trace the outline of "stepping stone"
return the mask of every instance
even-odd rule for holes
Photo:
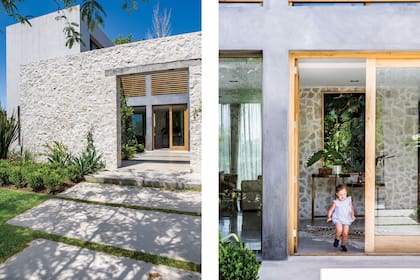
[[[107,184],[102,184],[82,182],[62,193],[58,196],[94,201],[130,205],[181,211],[188,212],[201,213],[201,192],[175,190],[171,191],[153,188],[145,188],[130,186],[123,186]]]
[[[26,227],[45,232],[72,238],[138,251],[169,258],[197,263],[201,263],[201,217],[142,210],[138,210],[85,203],[55,199],[51,199],[39,205],[8,221],[9,224]]]
[[[38,239],[31,242],[30,246],[19,253],[10,258],[4,263],[0,265],[0,279],[58,279],[62,280],[85,279],[141,279],[146,280],[153,279],[201,279],[201,275],[197,273],[169,267],[161,265],[156,265],[123,257],[119,257],[100,252],[56,242],[42,239]],[[159,274],[162,278],[158,278]]]

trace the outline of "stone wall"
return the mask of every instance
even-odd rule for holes
[[[418,133],[419,115],[418,109],[419,89],[411,87],[398,88],[392,87],[380,87],[377,92],[377,120],[380,119],[380,122],[377,121],[377,154],[384,154],[393,157],[385,160],[382,167],[377,166],[376,171],[376,180],[385,182],[384,197],[384,205],[385,209],[415,209],[417,206],[417,189],[418,157],[416,149],[406,144],[412,136]]]
[[[381,87],[377,92],[377,119],[382,120],[377,123],[377,154],[384,154],[394,156],[386,161],[383,169],[377,168],[377,180],[383,180],[379,177],[383,176],[386,187],[380,190],[383,195],[380,202],[387,209],[415,209],[417,201],[417,172],[418,164],[416,151],[405,146],[411,135],[418,134],[418,102],[419,94],[417,88],[393,88]],[[322,148],[322,113],[321,108],[322,92],[363,92],[364,88],[355,88],[344,87],[340,88],[302,88],[300,92],[299,125],[299,218],[311,218],[311,173],[317,173],[321,163],[319,162],[310,167],[305,166],[307,160],[312,153]],[[325,215],[334,197],[334,191],[335,179],[316,178],[315,182],[316,196],[314,209],[315,215]],[[357,214],[364,214],[364,188],[354,188],[351,193]]]
[[[191,171],[195,173],[201,173],[201,134],[202,120],[201,83],[201,65],[197,66],[191,66],[189,69],[190,112],[189,114],[190,116],[190,163]]]
[[[117,79],[115,75],[105,75],[105,71],[124,68],[196,59],[201,59],[201,33],[197,32],[158,39],[136,42],[59,58],[37,62],[26,65],[21,68],[21,96],[20,100],[21,112],[21,130],[24,149],[36,153],[45,152],[44,145],[53,141],[59,141],[68,146],[70,151],[76,154],[80,153],[86,145],[86,134],[90,127],[94,127],[94,141],[99,152],[103,154],[108,169],[116,168],[120,162],[119,144],[119,99],[117,89]],[[195,114],[190,120],[191,132],[191,169],[199,171],[199,167],[201,144],[201,66],[192,66],[190,70],[190,115]]]

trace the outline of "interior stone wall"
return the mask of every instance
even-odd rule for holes
[[[384,196],[385,209],[415,209],[417,206],[417,189],[418,157],[416,148],[406,144],[411,138],[411,136],[418,133],[419,116],[418,116],[419,88],[399,88],[381,87],[377,92],[377,119],[381,118],[381,125],[377,122],[377,149],[377,154],[383,154],[391,156],[393,158],[385,159],[383,167],[377,167],[377,181],[383,180],[385,183]]]
[[[309,167],[306,167],[306,162],[311,155],[322,148],[322,92],[364,92],[365,88],[355,87],[308,87],[300,89],[299,106],[299,218],[311,218],[311,208],[312,194],[311,189],[312,179],[311,174],[318,173],[318,168],[323,167],[320,161]],[[315,185],[316,195],[314,209],[315,216],[325,216],[332,201],[335,197],[335,179],[315,178]],[[354,188],[351,192],[355,208],[357,214],[364,214],[364,196],[363,191]]]

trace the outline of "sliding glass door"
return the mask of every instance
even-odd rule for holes
[[[420,252],[419,181],[419,111],[420,89],[420,61],[404,60],[377,60],[375,74],[376,78],[375,105],[375,191],[374,232],[375,236],[374,243],[375,251]]]

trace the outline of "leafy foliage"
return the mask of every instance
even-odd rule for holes
[[[224,240],[219,236],[219,279],[224,280],[251,280],[258,279],[258,272],[260,265],[255,255],[251,249],[244,248],[243,244],[236,235],[233,234],[227,237],[233,237],[235,240],[232,242]]]
[[[333,165],[342,165],[344,170],[351,172],[360,172],[364,170],[364,144],[365,137],[364,133],[365,113],[365,96],[362,94],[329,94],[324,96],[325,107],[324,108],[325,113],[324,118],[324,149],[316,152],[307,160],[306,166],[310,166],[322,159],[325,166],[331,167]]]
[[[103,17],[107,15],[105,11],[99,3],[98,1],[94,0],[84,0],[81,6],[81,14],[82,20],[86,20],[88,27],[90,31],[93,31],[97,25],[103,26],[104,22],[104,21]]]
[[[133,108],[127,106],[126,98],[122,92],[120,99],[121,125],[121,139],[122,145],[121,150],[123,159],[129,159],[133,157],[136,152],[144,152],[144,145],[138,143],[135,133],[135,127],[132,121],[132,117],[134,113]]]
[[[91,128],[86,135],[87,141],[86,149],[82,152],[81,156],[77,157],[73,157],[72,161],[72,165],[74,165],[77,172],[82,175],[85,175],[93,173],[105,166],[105,164],[102,160],[102,155],[97,153],[96,149],[94,145],[93,134],[93,129]]]
[[[56,141],[54,141],[52,145],[46,144],[45,147],[47,148],[48,152],[45,154],[49,163],[58,165],[62,167],[67,167],[72,161],[72,156],[69,152],[67,146],[60,142]]]
[[[129,34],[125,37],[121,35],[118,35],[113,41],[114,44],[117,45],[129,43],[133,42],[133,35],[131,34]]]
[[[19,125],[17,119],[15,119],[14,115],[7,117],[7,113],[4,109],[0,108],[0,159],[5,159],[7,158],[10,146],[18,137]]]
[[[124,160],[133,158],[136,152],[136,147],[134,146],[129,146],[128,144],[124,144],[122,147],[122,157]]]
[[[77,3],[81,2],[81,14],[82,20],[86,20],[89,29],[93,31],[96,26],[104,26],[104,17],[106,17],[106,13],[99,1],[93,0],[85,0],[81,1],[71,0],[52,0],[57,6],[57,11],[61,10],[65,8],[69,8]],[[2,9],[6,14],[14,19],[18,22],[27,24],[31,26],[29,19],[33,17],[29,15],[21,15],[17,6],[17,3],[26,1],[24,0],[5,0],[0,2]],[[66,22],[66,26],[63,30],[66,37],[66,46],[71,49],[75,43],[81,43],[84,45],[83,41],[78,30],[78,24],[73,22],[69,22],[66,16],[62,14],[55,19],[60,20],[64,19]],[[133,0],[122,0],[122,9],[130,12],[139,8],[139,1]],[[150,0],[141,0],[142,4]]]

